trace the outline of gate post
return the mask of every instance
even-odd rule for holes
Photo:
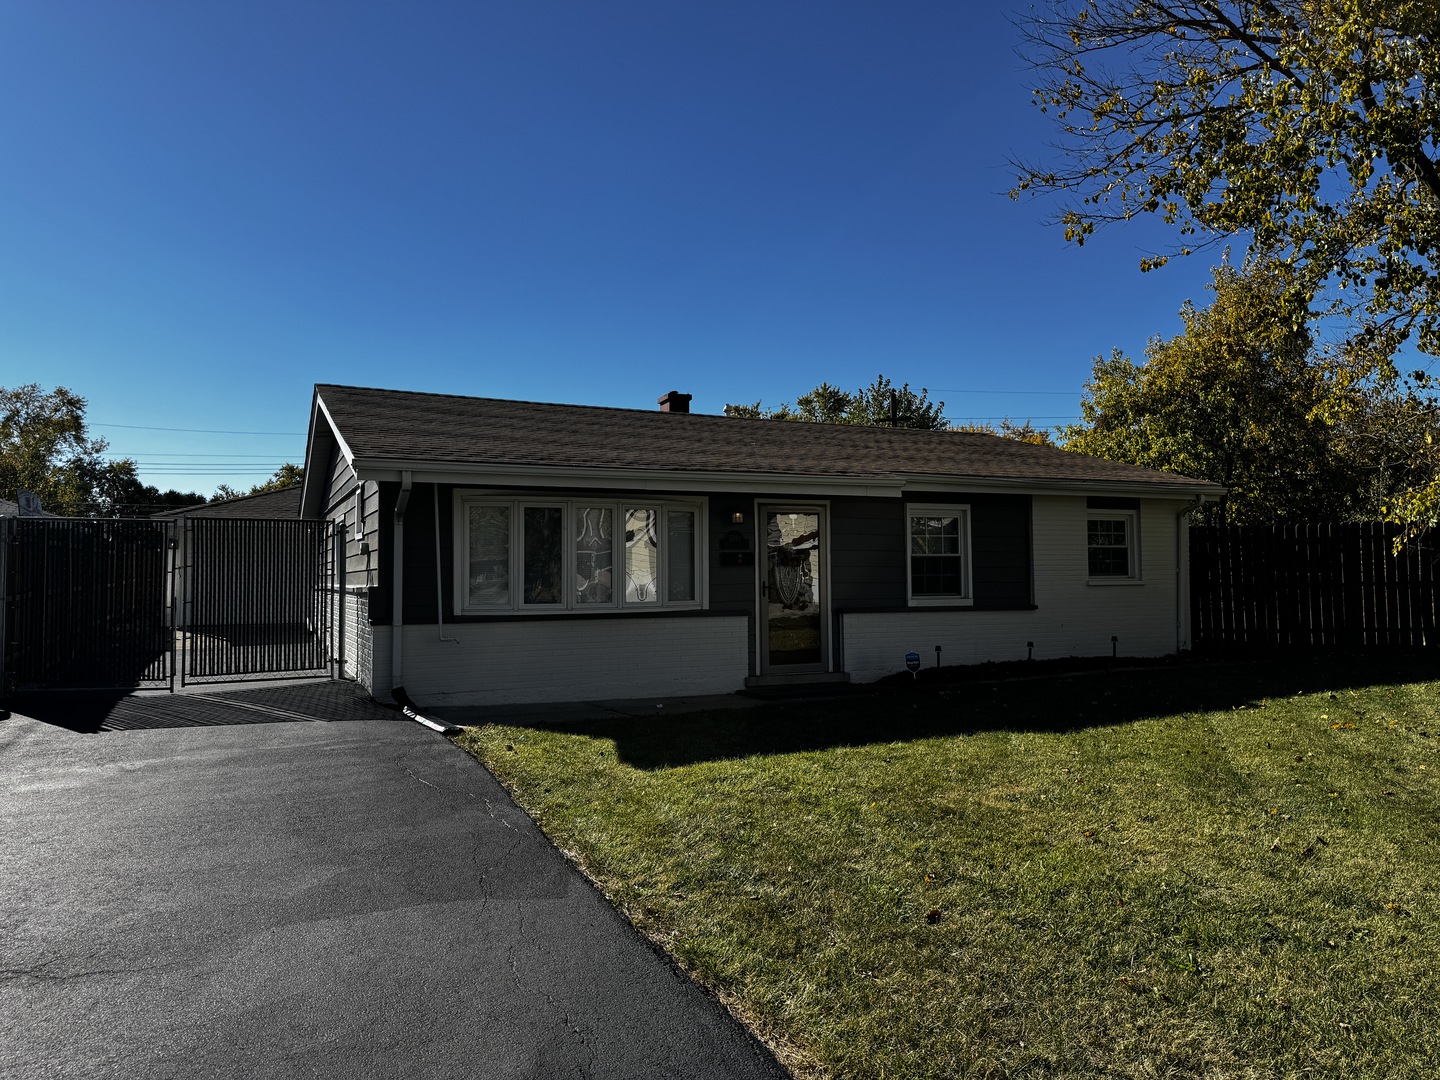
[[[12,543],[18,518],[0,518],[0,698],[4,697],[12,687],[13,676],[10,643],[8,633],[11,620],[11,610],[13,602],[11,572]]]

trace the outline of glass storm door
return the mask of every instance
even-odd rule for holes
[[[778,673],[827,670],[828,598],[825,594],[822,510],[813,507],[800,509],[766,508],[761,513],[764,541],[763,553],[760,563],[760,652],[762,673]]]

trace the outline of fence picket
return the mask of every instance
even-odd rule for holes
[[[1193,526],[1190,535],[1192,642],[1196,649],[1238,649],[1350,647],[1416,647],[1440,643],[1437,621],[1440,617],[1440,530],[1431,530],[1409,541],[1398,554],[1392,550],[1397,530],[1380,522],[1265,527]]]

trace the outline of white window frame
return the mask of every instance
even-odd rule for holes
[[[620,611],[643,612],[704,609],[708,598],[707,560],[707,501],[646,498],[643,494],[595,497],[565,495],[531,494],[501,497],[456,491],[454,505],[454,538],[453,611],[454,615],[497,615],[550,613],[612,615]],[[508,604],[472,605],[469,600],[469,509],[481,505],[508,507],[509,515],[510,596]],[[525,508],[560,508],[562,512],[562,600],[554,605],[523,602],[524,571],[523,522]],[[612,600],[607,603],[579,603],[578,598],[574,524],[581,509],[610,509],[612,516]],[[625,512],[639,509],[654,510],[658,516],[658,578],[657,601],[640,603],[625,601],[625,547],[623,541]],[[694,599],[681,601],[668,598],[669,534],[667,513],[675,509],[693,513],[695,521],[693,541]]]
[[[1142,582],[1140,554],[1140,532],[1139,511],[1135,509],[1108,509],[1088,508],[1086,512],[1085,537],[1085,548],[1087,583],[1093,585],[1114,585],[1137,584]],[[1091,522],[1124,520],[1126,529],[1128,573],[1099,575],[1091,573],[1089,559],[1090,546],[1089,539]]]
[[[357,481],[354,496],[354,510],[356,523],[353,538],[357,540],[364,538],[366,534],[365,529],[365,481]]]
[[[907,600],[909,606],[974,606],[972,553],[970,504],[951,504],[911,503],[906,505],[904,540]],[[961,592],[957,595],[917,595],[914,590],[912,541],[913,520],[918,517],[953,517],[958,517],[960,550],[957,555],[961,562]]]

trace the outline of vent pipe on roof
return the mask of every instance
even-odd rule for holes
[[[672,390],[657,399],[661,412],[688,413],[692,395]]]

